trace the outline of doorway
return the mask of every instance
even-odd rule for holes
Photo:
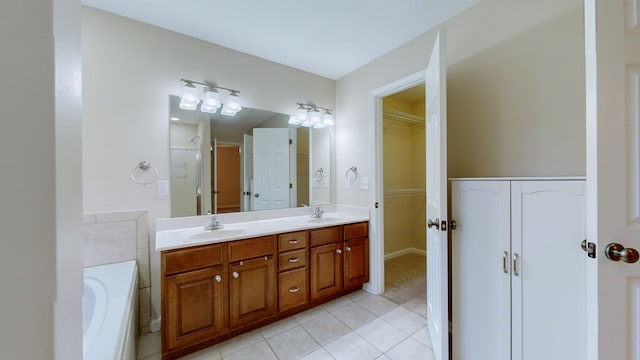
[[[381,186],[384,192],[382,206],[384,229],[382,240],[384,244],[384,279],[385,291],[381,296],[421,316],[426,318],[426,196],[425,187],[426,183],[425,112],[425,87],[422,83],[382,98],[382,161],[383,179]]]

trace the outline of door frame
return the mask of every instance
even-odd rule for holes
[[[380,294],[384,292],[384,198],[383,167],[383,109],[382,98],[424,83],[426,79],[426,68],[417,72],[377,88],[369,92],[370,120],[371,149],[372,157],[371,169],[372,176],[371,183],[370,202],[369,206],[371,210],[370,215],[370,280],[364,289],[374,294]],[[378,202],[379,207],[375,209]]]

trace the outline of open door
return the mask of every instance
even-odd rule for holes
[[[289,128],[257,128],[253,130],[253,172],[254,178],[253,189],[253,196],[254,210],[260,210],[284,208],[289,208],[289,150],[290,146],[289,141]]]
[[[595,257],[588,259],[587,282],[587,312],[588,360],[640,359],[640,264],[637,260],[637,252],[640,248],[640,0],[613,1],[585,0],[586,95],[587,190],[586,195],[587,239]]]
[[[426,189],[427,197],[427,312],[428,326],[433,346],[435,358],[439,360],[449,360],[448,333],[448,259],[447,185],[446,81],[446,57],[445,30],[441,29],[436,37],[427,68],[426,79],[426,145],[427,173]]]
[[[251,135],[243,134],[243,150],[241,155],[242,159],[241,175],[242,187],[242,207],[241,211],[248,211],[253,210],[251,207],[251,195],[252,197],[251,181],[253,177],[253,138]]]

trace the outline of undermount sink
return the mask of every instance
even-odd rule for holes
[[[327,223],[336,222],[342,219],[335,217],[321,217],[319,218],[312,218],[308,220],[308,222],[315,223]]]
[[[234,236],[242,234],[245,231],[241,229],[222,229],[202,231],[188,237],[191,239],[199,240],[210,239],[215,239],[225,237]]]

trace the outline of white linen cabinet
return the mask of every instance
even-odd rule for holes
[[[520,179],[463,179],[451,181],[451,219],[457,223],[452,233],[452,354],[454,360],[480,359],[505,360],[562,359],[586,359],[585,303],[585,276],[587,256],[580,246],[585,236],[585,218],[584,179]]]

